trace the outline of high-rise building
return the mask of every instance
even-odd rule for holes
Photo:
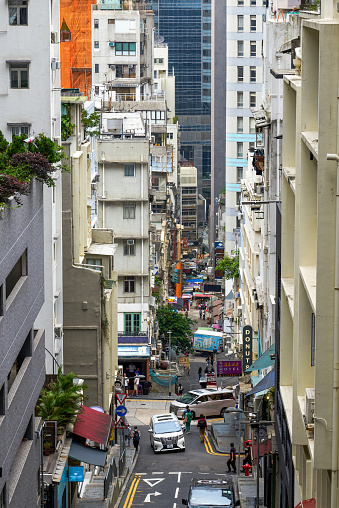
[[[169,55],[169,69],[174,68],[176,79],[176,112],[180,127],[181,154],[188,161],[193,163],[198,172],[198,189],[209,202],[210,196],[211,160],[211,129],[210,112],[211,90],[211,4],[210,0],[175,0],[154,0],[153,7],[155,16],[154,20],[157,36],[163,38],[168,45]],[[198,224],[202,227],[204,216],[202,205],[198,218]]]

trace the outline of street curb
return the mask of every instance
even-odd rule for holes
[[[126,487],[133,472],[135,468],[140,452],[140,447],[139,449],[135,456],[135,460],[133,461],[131,469],[129,469],[129,472],[125,479],[120,493],[118,498],[116,502],[113,506],[113,508],[118,508],[122,498],[125,492],[126,488]]]
[[[217,445],[215,441],[214,436],[212,432],[209,432],[209,438],[212,442],[217,452],[220,453],[224,454],[225,456],[228,455],[228,452],[226,452],[220,449]]]

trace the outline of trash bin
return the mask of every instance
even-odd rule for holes
[[[199,381],[201,388],[205,389],[207,386],[207,379],[205,378],[200,378],[200,381]]]
[[[146,380],[143,384],[143,393],[144,395],[148,395],[149,393],[149,389],[151,385],[151,382],[147,381]]]

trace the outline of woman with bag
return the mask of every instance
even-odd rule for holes
[[[186,433],[189,434],[190,434],[190,426],[192,419],[193,416],[189,408],[186,412],[184,420],[186,425]]]

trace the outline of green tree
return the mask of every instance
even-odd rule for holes
[[[232,256],[231,254],[231,256],[226,253],[223,259],[219,260],[216,266],[216,270],[219,270],[223,272],[225,277],[227,280],[240,277],[239,276],[239,251],[236,251],[234,255]]]
[[[82,114],[81,118],[85,131],[85,137],[88,135],[92,136],[95,135],[99,136],[100,134],[99,128],[100,124],[100,114],[96,112],[89,114],[86,110],[82,110]]]
[[[157,320],[158,320],[160,336],[164,336],[163,340],[167,342],[168,338],[168,331],[171,330],[171,345],[176,352],[184,352],[192,350],[191,341],[193,333],[191,328],[194,323],[194,321],[179,313],[170,305],[164,305],[157,309]]]
[[[64,427],[69,423],[73,423],[80,410],[80,406],[84,399],[83,390],[87,389],[86,385],[79,386],[74,384],[72,380],[76,377],[74,373],[64,374],[60,365],[58,372],[56,381],[50,383],[49,389],[43,389],[37,404],[37,412],[43,421],[48,420],[56,420],[58,428]]]

